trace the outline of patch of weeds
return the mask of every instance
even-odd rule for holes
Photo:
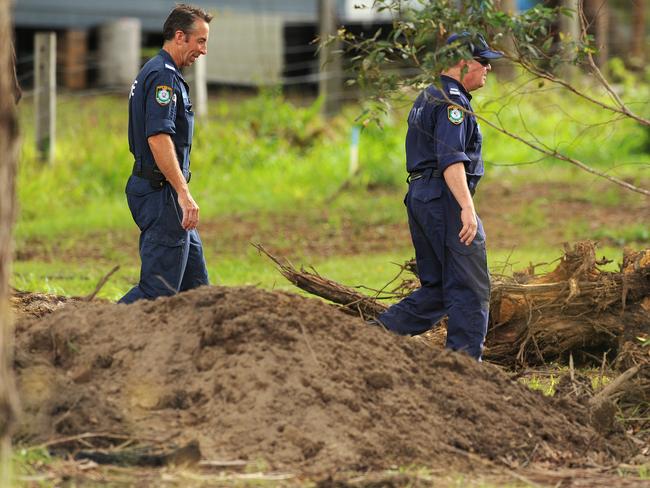
[[[638,475],[640,479],[645,480],[650,480],[650,464],[646,464],[641,466],[638,468]]]
[[[529,389],[542,392],[543,395],[548,396],[554,396],[556,391],[556,387],[560,379],[560,375],[551,374],[547,376],[538,375],[534,375],[530,377],[520,379],[520,382],[528,387]]]
[[[69,340],[66,343],[66,345],[69,351],[74,354],[78,354],[79,352],[79,346],[74,343],[73,341]]]
[[[456,488],[463,488],[470,486],[477,488],[519,488],[526,487],[524,488],[532,487],[537,485],[530,484],[518,481],[509,482],[505,483],[501,480],[492,482],[490,481],[484,481],[468,478],[464,475],[460,475],[453,480],[448,486]]]
[[[640,466],[630,466],[626,468],[618,468],[616,472],[619,477],[624,478],[637,478],[640,480],[650,480],[650,464],[645,464]]]
[[[53,461],[47,449],[43,448],[26,448],[16,447],[13,452],[12,461],[14,475],[19,481],[21,477],[32,477],[37,475],[48,467]],[[42,487],[51,486],[50,482],[40,481],[32,481],[30,486],[37,486]]]
[[[556,392],[557,386],[562,378],[570,374],[568,367],[556,365],[546,372],[542,372],[523,377],[518,380],[532,390],[540,391],[546,396],[554,396]],[[606,386],[612,379],[606,369],[603,373],[600,368],[591,367],[587,368],[580,368],[575,370],[576,377],[589,378],[591,388],[594,392]]]
[[[595,205],[602,207],[616,207],[621,205],[622,203],[623,194],[618,187],[610,186],[604,188],[594,188],[586,189],[583,196],[584,200]]]
[[[566,241],[572,241],[576,239],[586,239],[591,237],[593,233],[592,224],[582,219],[579,220],[572,220],[568,222],[564,225],[563,232],[563,236]]]
[[[529,203],[521,206],[521,207],[511,214],[512,221],[519,226],[524,227],[529,230],[543,229],[548,226],[548,222],[545,210],[544,209],[548,204],[548,200],[542,198],[540,199],[536,199]]]
[[[599,390],[608,384],[612,381],[611,377],[605,374],[601,376],[599,372],[591,376],[591,386],[593,391]]]
[[[650,242],[650,230],[647,225],[639,223],[634,225],[617,228],[602,228],[595,231],[593,237],[594,239],[611,242],[618,246],[622,246],[634,243],[644,244]]]
[[[260,458],[247,463],[243,471],[248,474],[255,473],[262,473],[270,471],[270,464],[265,460]]]

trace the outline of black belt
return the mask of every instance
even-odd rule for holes
[[[422,171],[417,171],[409,173],[409,174],[406,180],[408,184],[413,181],[421,178],[425,176],[429,175],[434,178],[442,178],[442,173],[436,168],[434,169],[430,168]]]
[[[150,166],[148,165],[144,167],[136,162],[135,161],[132,171],[132,175],[149,180],[153,188],[162,188],[167,181],[163,173],[159,170],[157,166]],[[187,170],[187,175],[183,173],[188,183],[191,181],[191,171]]]
[[[442,178],[443,176],[441,172],[436,168],[434,169],[426,169],[422,171],[417,171],[409,173],[406,180],[407,183],[414,181],[426,176],[430,172],[430,177],[435,178]],[[471,187],[468,182],[469,189],[472,196],[475,194],[475,188]]]

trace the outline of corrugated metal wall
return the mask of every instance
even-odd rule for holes
[[[177,2],[173,0],[16,0],[14,7],[14,19],[16,27],[29,28],[89,28],[122,17],[135,17],[141,19],[143,31],[154,32],[160,31],[165,18],[170,10]],[[188,3],[193,3],[214,12],[228,10],[239,13],[273,14],[280,15],[285,21],[304,22],[315,22],[317,18],[317,0],[197,0],[193,2],[189,0]],[[337,0],[342,13],[345,0]]]

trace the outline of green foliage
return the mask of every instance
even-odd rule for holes
[[[614,82],[622,83],[628,90],[635,85],[638,81],[634,73],[626,69],[624,61],[618,57],[612,57],[607,64],[607,71]]]
[[[198,122],[192,156],[192,190],[204,217],[238,214],[263,214],[322,207],[348,177],[350,133],[359,113],[357,105],[349,107],[333,121],[325,121],[319,114],[319,102],[303,105],[288,102],[278,93],[269,92],[243,101],[212,100],[208,119]],[[58,143],[56,160],[52,166],[40,164],[35,155],[32,129],[33,111],[29,104],[21,104],[21,119],[24,130],[18,177],[19,213],[17,236],[19,246],[26,239],[83,234],[104,229],[132,229],[132,222],[124,200],[123,189],[132,164],[126,137],[127,113],[125,99],[106,96],[77,98],[61,97],[58,109]],[[570,155],[580,155],[593,166],[606,168],[616,163],[616,174],[638,183],[644,172],[637,170],[650,164],[650,155],[638,147],[646,134],[642,128],[628,120],[611,121],[611,116],[603,111],[593,114],[589,102],[567,96],[549,86],[541,96],[512,92],[510,84],[492,81],[475,96],[476,111],[510,129],[524,127],[534,133],[539,141],[549,146],[558,146]],[[405,189],[404,153],[405,117],[410,104],[396,102],[380,128],[371,124],[362,130],[360,138],[360,174],[351,181],[356,188]],[[483,124],[484,150],[488,179],[494,177],[515,182],[520,178],[566,175],[565,163],[540,161],[536,151]],[[363,205],[349,200],[347,212],[358,210],[360,220],[376,214],[371,203],[363,200]],[[617,192],[599,193],[588,197],[601,206],[604,200],[618,206],[620,197]],[[650,99],[650,88],[638,84],[632,96],[635,100]],[[388,210],[398,220],[404,216],[398,206],[396,211]],[[586,178],[579,171],[570,178]],[[416,95],[411,92],[405,97],[410,100]]]
[[[34,447],[29,448],[18,446],[13,450],[12,462],[13,466],[13,472],[16,478],[35,476],[38,478],[38,475],[48,468],[54,462],[46,448]],[[55,484],[47,480],[45,476],[43,480],[34,480],[28,485],[35,487],[49,487]],[[28,486],[16,483],[15,481],[14,486]]]
[[[539,391],[546,396],[554,396],[556,391],[556,387],[560,379],[559,375],[552,374],[547,376],[533,376],[529,378],[522,379],[521,382],[526,385],[530,389],[535,391]]]
[[[563,63],[581,64],[587,54],[594,53],[593,38],[588,36],[584,39],[574,39],[563,37],[559,40],[555,39],[553,28],[560,15],[574,16],[576,12],[563,8],[549,8],[539,4],[519,14],[513,15],[501,11],[493,0],[468,0],[461,9],[448,0],[420,0],[414,5],[406,5],[398,0],[376,0],[375,5],[380,9],[394,12],[392,28],[387,34],[379,30],[371,37],[341,29],[338,36],[352,57],[352,68],[356,75],[356,82],[374,98],[385,101],[398,90],[406,86],[411,87],[434,82],[436,74],[453,65],[461,59],[472,59],[472,53],[465,43],[459,42],[448,45],[445,40],[452,33],[468,32],[473,36],[481,34],[506,52],[510,58],[520,63],[542,70],[553,70]],[[396,68],[407,69],[409,74],[405,76],[397,72]]]
[[[605,83],[592,58],[596,50],[593,37],[585,34],[576,39],[557,31],[558,18],[564,15],[574,17],[578,13],[565,8],[550,8],[541,3],[520,13],[512,14],[501,11],[499,2],[488,0],[470,0],[463,2],[461,8],[448,0],[421,1],[404,5],[400,0],[377,0],[374,5],[394,12],[392,27],[386,32],[378,31],[370,38],[341,29],[338,37],[352,58],[351,70],[364,95],[368,100],[363,116],[367,122],[377,122],[395,100],[403,101],[411,96],[411,91],[436,82],[439,74],[462,59],[472,59],[472,53],[466,38],[447,45],[446,41],[451,33],[467,32],[473,43],[479,33],[489,40],[490,45],[504,50],[506,59],[494,63],[512,63],[507,67],[515,74],[514,82],[508,87],[500,86],[500,96],[506,98],[506,102],[498,103],[491,117],[473,105],[479,119],[515,147],[528,144],[526,152],[538,153],[530,159],[541,157],[563,159],[569,156],[593,168],[593,159],[602,159],[602,140],[611,137],[620,129],[619,120],[629,115],[628,125],[640,120],[634,137],[619,139],[626,149],[648,154],[650,146],[650,128],[648,124],[647,84],[640,90],[635,78],[626,71],[621,61],[613,58],[610,65],[614,80],[622,83],[621,87],[612,88]],[[569,65],[585,66],[595,75],[592,80],[602,84],[600,93],[582,79],[572,84],[558,76]],[[554,119],[553,128],[563,136],[567,133],[561,125],[568,125],[571,137],[559,139],[540,132],[540,128],[531,118]],[[522,111],[520,105],[511,100],[523,94],[535,97],[547,106],[534,111]],[[571,98],[565,97],[555,110],[549,112],[548,98],[559,99],[550,92],[556,89],[564,90]],[[572,113],[574,104],[585,108],[579,116]],[[521,120],[516,124],[508,123],[518,111]],[[607,168],[615,167],[618,161],[612,161]],[[626,102],[627,106],[621,105],[619,94]],[[569,121],[558,125],[558,120],[563,118]],[[540,120],[542,124],[551,124],[550,120]],[[590,143],[582,144],[588,134]]]
[[[267,222],[289,221],[295,216],[308,217],[312,227],[335,231],[345,225],[360,226],[405,223],[405,213],[401,198],[406,189],[404,161],[405,114],[410,105],[395,103],[382,121],[383,129],[371,124],[361,130],[359,151],[360,171],[333,201],[332,197],[349,177],[350,132],[358,122],[359,106],[349,106],[335,119],[326,122],[318,112],[319,102],[292,104],[275,91],[242,100],[212,99],[207,119],[198,121],[192,155],[192,193],[201,207],[202,220],[214,223],[238,218],[255,224],[268,237]],[[19,212],[16,230],[17,249],[22,257],[14,263],[14,287],[68,295],[86,295],[116,263],[123,266],[102,290],[101,296],[116,299],[138,278],[137,233],[124,198],[124,185],[133,165],[126,136],[127,112],[124,98],[107,97],[61,97],[58,109],[58,136],[57,159],[51,167],[36,160],[33,138],[33,110],[29,103],[20,105],[23,136],[18,180]],[[566,151],[587,154],[592,165],[605,168],[616,160],[616,174],[632,181],[642,182],[643,174],[638,168],[650,164],[650,155],[639,151],[635,143],[642,131],[629,121],[615,121],[611,130],[582,123],[589,115],[589,103],[548,89],[542,97],[510,93],[509,84],[492,81],[474,97],[477,110],[509,127],[526,126],[547,144],[562,144]],[[486,172],[485,187],[493,180],[507,181],[513,187],[530,180],[576,182],[588,189],[583,172],[567,170],[564,163],[542,161],[530,166],[527,162],[539,160],[535,151],[484,125]],[[562,252],[545,242],[542,226],[546,202],[561,195],[531,196],[508,217],[519,221],[527,247],[515,251],[490,248],[491,267],[498,271],[509,263],[519,269],[533,262],[552,260]],[[306,262],[347,283],[380,286],[397,271],[388,263],[412,257],[408,239],[394,255],[340,257],[304,256]],[[281,286],[275,271],[244,242],[242,250],[227,256],[213,246],[208,246],[207,259],[213,281],[220,284],[260,283],[264,286]],[[640,228],[601,229],[604,242],[648,242]],[[626,199],[617,191],[585,191],[584,198],[600,207],[626,205]],[[277,231],[272,244],[287,248],[286,236]],[[648,95],[648,88],[639,84],[634,95],[638,100]],[[589,229],[567,228],[567,240]],[[80,246],[84,251],[83,259],[69,261],[69,255],[78,256]],[[594,122],[607,122],[608,115],[600,112]],[[617,256],[617,250],[602,250],[608,256]]]
[[[645,244],[650,243],[650,230],[647,225],[641,224],[636,224],[636,225],[624,227],[598,229],[593,235],[593,238],[597,240],[607,240],[612,242],[619,246],[623,246],[634,243],[638,243]]]

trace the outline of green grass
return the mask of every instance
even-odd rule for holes
[[[359,107],[351,106],[329,123],[318,115],[319,103],[300,107],[285,101],[277,94],[270,92],[245,101],[212,100],[207,120],[197,123],[192,155],[194,178],[192,189],[206,217],[234,213],[267,211],[282,212],[299,206],[322,205],[347,177],[350,131],[359,113]],[[53,166],[43,166],[36,158],[33,140],[33,110],[28,102],[21,107],[21,120],[24,133],[18,187],[21,206],[17,232],[19,236],[57,233],[65,229],[92,228],[121,225],[126,214],[121,196],[132,162],[126,138],[126,100],[122,97],[71,97],[59,97],[58,114],[57,158]],[[640,177],[638,169],[649,168],[650,155],[642,150],[642,142],[650,136],[638,125],[626,120],[591,126],[609,120],[611,115],[578,98],[564,96],[556,90],[505,96],[515,84],[498,85],[494,81],[474,97],[476,110],[509,130],[525,133],[527,128],[548,145],[561,148],[594,166],[635,179]],[[407,106],[401,106],[385,123],[383,129],[371,126],[363,130],[360,142],[361,174],[358,179],[361,184],[396,188],[404,184],[404,118]],[[490,174],[516,182],[518,178],[530,179],[530,166],[523,164],[540,158],[536,151],[484,125],[485,157]],[[566,163],[549,161],[533,166],[535,178],[592,178],[568,168]],[[648,100],[648,87],[640,85],[630,99]],[[613,191],[607,200],[616,205]],[[499,164],[515,164],[520,166],[504,167]]]
[[[14,481],[11,485],[15,487],[24,486],[43,488],[54,486],[54,483],[47,480],[44,474],[53,462],[53,459],[45,448],[31,448],[19,446],[15,446],[13,451],[12,462],[12,473]]]
[[[245,99],[212,98],[207,118],[197,123],[192,156],[192,192],[201,207],[202,220],[239,218],[256,224],[262,238],[285,246],[291,241],[282,232],[282,223],[301,216],[314,228],[333,233],[347,225],[354,228],[406,222],[402,196],[405,189],[404,154],[405,118],[409,103],[395,102],[393,112],[384,118],[383,128],[368,126],[362,132],[360,142],[360,172],[343,193],[336,193],[348,177],[350,134],[361,108],[351,105],[332,121],[321,118],[319,101],[299,105],[286,101],[278,92],[270,91]],[[101,296],[115,299],[138,277],[135,244],[125,250],[113,235],[134,233],[134,226],[122,192],[133,161],[127,145],[127,102],[123,96],[59,96],[57,111],[57,160],[49,166],[36,159],[33,137],[33,107],[28,99],[19,107],[23,134],[18,180],[19,212],[15,233],[18,252],[28,256],[36,243],[42,251],[35,258],[17,261],[14,266],[14,287],[77,295],[89,293],[100,278],[117,262],[123,266],[102,291]],[[650,133],[628,120],[599,125],[613,116],[576,97],[564,94],[547,85],[536,91],[534,84],[491,82],[474,97],[475,110],[509,130],[522,133],[531,130],[543,143],[560,148],[592,165],[637,183],[648,182]],[[545,160],[533,165],[525,164],[539,158],[537,152],[483,124],[487,173],[484,186],[496,180],[514,187],[534,181],[559,183],[558,195],[533,195],[503,216],[521,229],[525,247],[513,250],[489,247],[491,269],[516,268],[557,258],[562,250],[544,240],[544,231],[553,221],[545,209],[550,199],[563,198],[562,189],[579,182],[580,198],[604,208],[625,205],[633,199],[611,185],[604,192],[591,176],[564,163]],[[400,262],[412,256],[410,248],[361,256],[301,256],[306,264],[317,266],[319,272],[347,283],[379,287],[395,274],[391,261]],[[284,287],[278,274],[244,242],[239,252],[227,254],[206,250],[212,281],[222,284],[258,284],[264,287]],[[564,238],[593,237],[611,245],[648,242],[648,228],[640,226],[592,229],[578,215],[565,229]],[[639,111],[648,114],[649,86],[640,84],[623,96]],[[67,255],[80,243],[98,252],[71,262]],[[518,84],[531,93],[514,90]]]
[[[110,300],[117,300],[138,280],[139,266],[136,255],[125,256],[112,262],[104,260],[96,261],[67,262],[63,260],[43,261],[34,260],[13,262],[13,286],[22,290],[42,292],[70,296],[84,296],[93,292],[97,284],[112,268],[115,262],[121,263],[121,268],[103,287],[98,296]],[[399,266],[414,256],[410,246],[395,251],[360,255],[336,256],[325,258],[306,256],[292,263],[297,266],[313,267],[322,276],[350,286],[364,285],[370,289],[380,289],[399,273]],[[206,259],[212,284],[230,286],[254,285],[264,288],[297,292],[296,288],[283,278],[267,258],[259,255],[252,245],[240,254],[219,254],[206,247]],[[548,271],[557,264],[555,260],[561,255],[561,249],[518,248],[509,250],[497,249],[488,251],[488,261],[491,272],[498,275],[511,275],[514,270],[522,270],[533,264],[537,273]],[[613,248],[602,248],[601,253],[613,257],[619,257],[620,251]],[[612,271],[618,269],[616,261],[603,268]]]

